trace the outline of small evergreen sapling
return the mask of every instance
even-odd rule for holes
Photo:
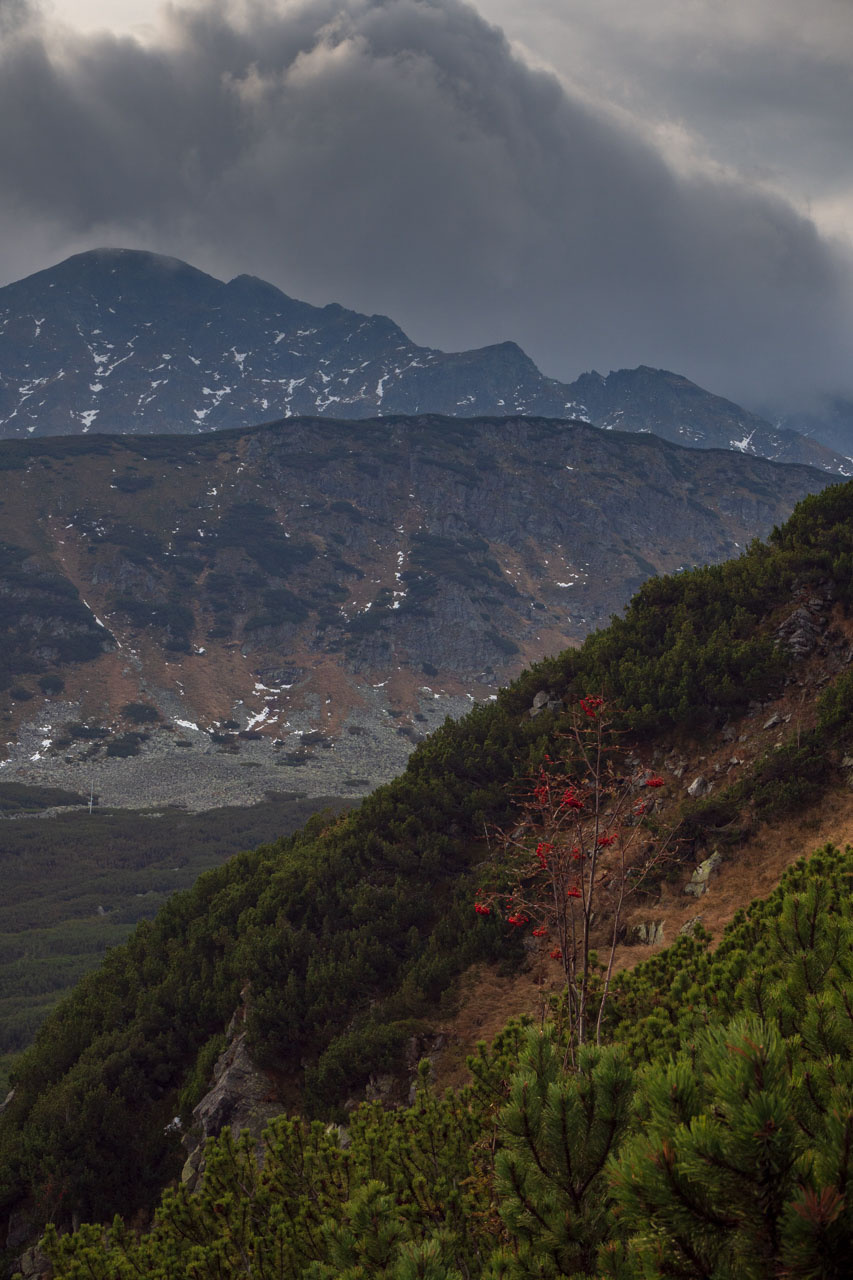
[[[514,1243],[512,1250],[498,1251],[485,1275],[491,1280],[498,1277],[563,1276],[593,1273],[598,1249],[612,1231],[606,1169],[629,1124],[634,1086],[633,1072],[624,1054],[616,1048],[602,1049],[588,1044],[580,1047],[575,1071],[565,1072],[562,1051],[548,1028],[529,1032],[508,1102],[499,1115],[500,1145],[495,1158],[495,1181],[502,1217]]]

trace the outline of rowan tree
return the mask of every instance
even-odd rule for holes
[[[474,910],[481,915],[502,914],[511,927],[530,930],[547,947],[550,958],[560,963],[566,983],[570,1049],[591,1039],[600,1040],[601,1023],[609,991],[626,898],[640,888],[654,866],[661,864],[672,842],[654,833],[645,822],[652,808],[649,796],[665,784],[662,777],[647,771],[626,774],[614,717],[601,696],[582,697],[562,738],[559,758],[547,757],[520,800],[521,817],[511,831],[497,833],[497,851],[490,868],[495,887],[479,890]],[[605,915],[608,919],[608,956],[599,979],[592,929]]]

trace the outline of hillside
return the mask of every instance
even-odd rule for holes
[[[58,1280],[106,1280],[121,1276],[281,1277],[457,1280],[459,1276],[524,1280],[531,1276],[663,1280],[667,1277],[788,1277],[792,1280],[842,1280],[849,1272],[853,1201],[848,1172],[853,1116],[850,1057],[851,855],[829,845],[791,867],[774,893],[740,913],[711,955],[706,934],[686,938],[619,981],[600,1044],[577,1047],[574,1065],[559,1000],[541,1026],[518,1019],[469,1060],[471,1085],[441,1097],[432,1083],[429,1059],[421,1061],[410,1105],[397,1111],[363,1103],[342,1126],[312,1125],[283,1115],[271,1122],[257,1151],[250,1133],[236,1140],[229,1130],[208,1145],[206,1169],[197,1188],[183,1184],[165,1195],[150,1229],[138,1236],[117,1221],[108,1229],[89,1225],[64,1238],[51,1228],[45,1244]]]
[[[589,420],[602,427],[651,432],[688,447],[730,449],[848,475],[850,458],[820,443],[820,431],[805,436],[766,421],[668,371],[645,368],[585,374],[572,384],[545,377],[512,341],[455,354],[417,346],[387,317],[361,315],[334,304],[319,308],[291,298],[264,281],[244,275],[224,283],[180,261],[138,251],[107,249],[87,252],[0,289],[0,438],[91,433],[177,433],[249,426],[284,416],[367,418],[390,415],[440,414],[461,416],[517,414]]]
[[[264,427],[197,437],[94,436],[0,443],[4,487],[0,515],[0,590],[7,603],[0,653],[0,718],[8,733],[2,778],[87,792],[93,781],[105,804],[141,807],[178,802],[201,808],[262,799],[269,789],[358,796],[402,770],[412,746],[446,717],[490,697],[528,663],[576,643],[618,611],[646,577],[728,557],[786,517],[798,499],[825,486],[827,474],[727,452],[684,450],[647,435],[628,435],[550,419],[388,418],[351,422],[290,419]]]
[[[8,1246],[13,1250],[47,1217],[103,1220],[150,1205],[184,1161],[174,1116],[189,1124],[236,1009],[246,1014],[247,1046],[263,1075],[262,1108],[297,1107],[309,1115],[340,1118],[365,1086],[407,1076],[407,1061],[436,1051],[435,1030],[453,1011],[455,982],[476,963],[522,964],[532,951],[498,913],[477,916],[472,909],[488,855],[483,832],[515,821],[512,799],[560,748],[579,698],[598,688],[622,712],[621,767],[642,781],[654,772],[655,804],[639,821],[650,834],[678,816],[677,857],[634,905],[654,923],[671,884],[684,886],[714,850],[734,867],[767,827],[782,822],[816,832],[836,797],[847,796],[853,682],[850,606],[853,601],[853,486],[845,484],[804,500],[786,525],[735,561],[645,583],[623,616],[583,644],[527,672],[496,700],[434,734],[415,751],[404,774],[337,821],[315,820],[300,835],[241,856],[171,901],[88,979],[47,1023],[16,1069],[14,1094],[0,1118],[0,1159]],[[802,868],[793,874],[793,907],[776,904],[742,919],[712,962],[701,934],[617,985],[607,1031],[635,1064],[677,1049],[684,1037],[768,1001],[765,981],[784,982],[783,962],[800,963],[772,921],[800,928],[791,912],[810,884]],[[813,889],[848,919],[848,863],[827,856],[822,865],[835,887]],[[833,1001],[850,951],[828,938],[819,982]],[[518,1052],[507,1041],[492,1080],[502,1101]],[[215,1196],[228,1195],[228,1147],[211,1165]],[[209,1201],[179,1200],[180,1214],[219,1213]],[[757,1031],[751,1023],[734,1042],[755,1049]],[[701,1070],[718,1080],[710,1039]],[[807,1051],[821,1061],[824,1050],[812,1035]],[[789,1020],[776,1035],[791,1036],[799,1023]],[[278,1194],[298,1197],[299,1179]],[[824,1169],[817,1189],[834,1177]]]

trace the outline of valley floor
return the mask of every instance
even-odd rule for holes
[[[179,806],[197,812],[229,805],[253,805],[272,792],[297,792],[310,797],[337,795],[356,799],[402,772],[417,739],[400,731],[396,721],[380,706],[351,711],[343,732],[334,736],[314,731],[307,718],[302,732],[298,724],[284,744],[267,736],[250,739],[240,738],[226,748],[213,742],[208,732],[185,721],[153,732],[135,757],[110,756],[88,744],[78,744],[68,753],[50,747],[52,726],[71,717],[71,709],[46,708],[38,719],[21,727],[16,743],[9,744],[7,760],[0,762],[0,781],[69,789],[88,796],[91,785],[101,805],[142,810],[154,806]],[[473,705],[468,698],[442,695],[422,704],[423,733],[436,728],[447,715],[457,718]]]

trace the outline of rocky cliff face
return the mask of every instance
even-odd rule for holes
[[[671,373],[645,368],[584,376],[569,385],[544,376],[516,344],[509,342],[454,354],[417,346],[387,317],[361,315],[334,304],[320,308],[293,299],[267,283],[244,275],[225,284],[179,261],[135,251],[101,250],[82,254],[0,290],[0,438],[103,432],[204,432],[303,414],[340,418],[436,413],[458,416],[521,414],[587,419],[598,426],[658,434],[688,447],[731,449],[849,475],[851,461],[816,442],[767,422]]]
[[[437,719],[491,693],[529,662],[566,647],[609,619],[648,575],[729,557],[785,517],[799,498],[824,486],[826,474],[729,453],[686,451],[649,436],[602,432],[584,424],[525,418],[460,420],[429,416],[344,422],[294,418],[263,428],[198,437],[93,437],[0,445],[5,490],[0,513],[0,589],[15,596],[17,612],[7,613],[0,712],[10,732],[6,776],[39,781],[42,767],[79,769],[164,750],[164,732],[227,757],[265,741],[297,772],[308,759],[332,759],[345,742],[354,758],[345,775],[357,792],[398,770],[407,751]],[[364,740],[381,722],[385,747]],[[317,787],[325,795],[341,789],[325,778]]]
[[[282,1103],[278,1098],[275,1082],[255,1065],[249,1053],[245,1023],[246,1004],[242,1004],[233,1017],[226,1034],[227,1044],[215,1063],[208,1090],[193,1109],[192,1125],[182,1138],[187,1155],[182,1172],[182,1181],[192,1189],[196,1187],[204,1169],[204,1148],[209,1138],[217,1137],[227,1126],[235,1140],[247,1130],[257,1143],[259,1159],[263,1159],[262,1133],[271,1120],[282,1112]],[[179,1127],[180,1119],[171,1122]]]

